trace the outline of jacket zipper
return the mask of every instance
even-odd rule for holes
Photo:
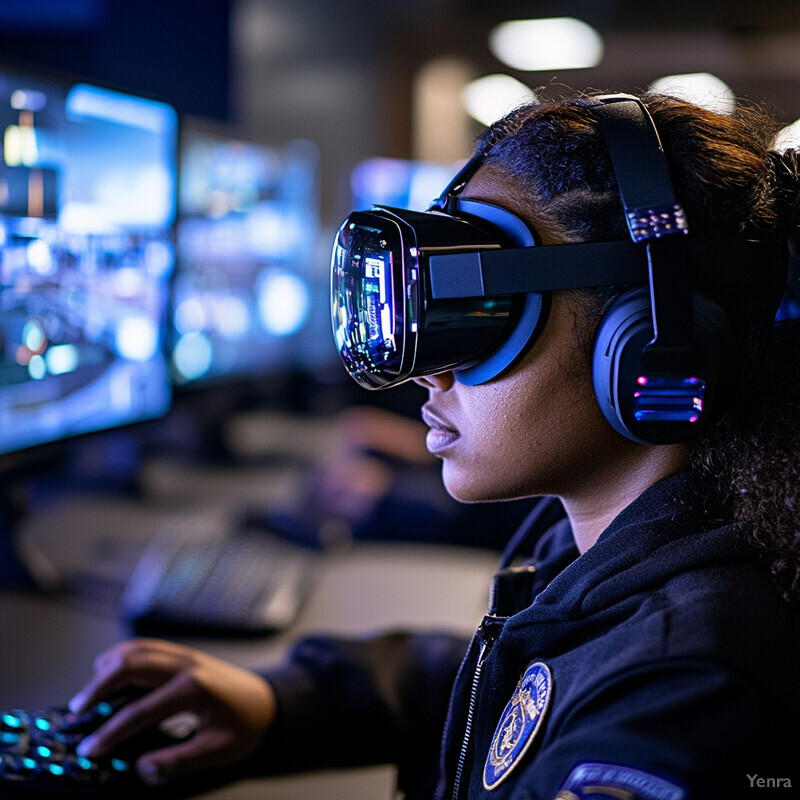
[[[489,653],[495,637],[488,634],[483,625],[478,632],[481,638],[481,645],[472,679],[469,701],[463,739],[457,763],[453,786],[452,800],[458,800],[460,793],[462,779],[471,739],[478,694],[481,678],[483,664]]]

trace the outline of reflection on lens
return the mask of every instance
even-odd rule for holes
[[[390,295],[387,291],[386,282],[391,275],[391,253],[365,252],[363,260],[364,264],[364,278],[363,287],[365,295],[367,324],[366,339],[371,350],[380,352],[381,346],[388,351],[395,350],[392,305]]]
[[[395,255],[387,243],[386,236],[376,229],[348,220],[340,229],[332,258],[332,307],[335,341],[341,357],[349,373],[363,385],[375,388],[386,383],[386,378],[396,377],[399,373],[402,353],[402,339],[397,340],[398,323],[393,291],[394,268],[402,266],[394,264]]]

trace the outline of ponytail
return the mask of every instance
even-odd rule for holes
[[[785,238],[790,241],[797,240],[800,235],[800,150],[788,149],[781,152],[772,150],[768,156],[768,181],[772,188],[776,210],[777,226],[776,232],[779,238]]]
[[[787,242],[790,253],[789,272],[785,296],[767,346],[761,350],[758,371],[743,392],[734,408],[698,444],[694,453],[695,468],[717,480],[720,490],[731,498],[737,521],[745,524],[751,539],[769,565],[777,587],[787,601],[800,605],[800,151],[788,150],[784,152],[771,151],[768,156],[767,182],[772,192],[774,213],[773,237]]]

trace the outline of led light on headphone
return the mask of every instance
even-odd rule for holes
[[[634,393],[633,408],[634,418],[639,422],[684,422],[693,423],[698,421],[702,413],[706,386],[705,381],[697,377],[686,378],[663,376],[639,376],[635,382],[640,388]]]

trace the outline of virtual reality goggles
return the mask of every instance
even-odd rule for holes
[[[764,265],[780,263],[782,247],[764,241],[706,240],[688,236],[684,214],[674,195],[655,128],[641,101],[625,94],[597,98],[603,136],[609,148],[631,237],[627,240],[541,246],[525,221],[503,207],[460,197],[460,191],[481,164],[493,143],[471,160],[425,213],[380,206],[350,214],[339,229],[332,255],[331,309],[335,344],[346,369],[361,386],[372,389],[392,387],[410,379],[452,370],[458,382],[471,385],[489,381],[511,367],[524,353],[546,320],[551,291],[606,286],[638,287],[643,298],[636,333],[612,334],[608,359],[610,388],[595,388],[599,393],[630,395],[630,401],[609,397],[615,421],[621,414],[629,419],[619,424],[625,433],[649,419],[693,422],[702,415],[705,389],[715,392],[727,359],[697,343],[705,328],[726,329],[727,320],[697,323],[705,305],[697,300],[697,287],[715,285],[763,286],[766,272],[774,284],[776,271]],[[617,358],[613,351],[617,347],[636,350],[635,365]],[[655,415],[640,398],[656,390]],[[651,434],[634,431],[634,438],[651,439]]]
[[[386,207],[351,213],[339,230],[332,259],[332,316],[336,346],[349,374],[366,389],[394,386],[410,379],[453,369],[459,382],[476,385],[497,376],[516,360],[546,315],[546,294],[554,290],[617,285],[648,285],[653,245],[638,246],[627,240],[534,247],[533,242],[519,246],[508,233],[513,225],[532,241],[534,236],[520,219],[505,209],[478,201],[460,200],[456,216],[437,211],[419,212]],[[716,277],[726,283],[744,283],[763,262],[765,242],[727,242],[696,240],[684,242],[689,263],[699,273],[710,274],[709,263],[720,258],[728,261],[728,275],[720,268]]]

